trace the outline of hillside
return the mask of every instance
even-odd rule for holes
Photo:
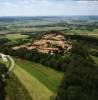
[[[63,76],[63,73],[58,72],[50,68],[46,68],[46,67],[39,64],[30,62],[25,60],[19,59],[14,58],[16,59],[14,59],[16,63],[15,69],[13,71],[14,74],[10,75],[11,79],[7,79],[6,82],[7,80],[6,92],[7,90],[7,97],[5,97],[10,99],[8,100],[14,100],[12,99],[16,100],[19,96],[21,97],[17,100],[21,100],[21,98],[24,98],[23,100],[31,100],[32,97],[32,100],[50,100],[50,98],[56,94],[58,88]],[[16,88],[21,88],[19,90]],[[19,87],[19,84],[18,86],[19,83],[21,87]],[[16,93],[17,91],[17,95],[15,95]],[[28,99],[25,99],[27,98],[28,96]],[[57,77],[54,76],[56,75]],[[15,77],[14,75],[15,73]]]

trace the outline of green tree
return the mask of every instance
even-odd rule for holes
[[[7,72],[7,70],[4,64],[0,63],[0,100],[5,100],[5,94],[6,96],[5,92],[5,88],[4,90],[6,84],[5,83],[3,80],[2,75],[3,74],[6,72]]]
[[[57,94],[56,100],[98,100],[98,67],[91,58],[88,54],[87,50],[81,45],[81,47],[78,43],[76,48],[73,47],[72,52],[70,56],[70,62],[67,67],[67,71],[66,69],[64,77]],[[76,47],[76,44],[75,45]]]

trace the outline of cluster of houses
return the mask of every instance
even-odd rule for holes
[[[33,42],[30,46],[26,45],[17,46],[12,48],[13,50],[17,50],[21,48],[25,48],[29,50],[31,50],[35,49],[39,52],[42,53],[51,54],[58,53],[62,50],[66,52],[69,52],[70,51],[72,47],[71,42],[65,40],[65,37],[63,35],[55,34],[57,33],[52,33],[50,34],[45,35],[39,40],[37,40]]]

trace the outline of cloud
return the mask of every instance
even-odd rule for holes
[[[98,6],[98,1],[87,1],[71,0],[67,1],[69,0],[0,0],[0,16],[49,16],[47,15],[51,16],[70,15],[98,15],[98,10],[97,12]]]

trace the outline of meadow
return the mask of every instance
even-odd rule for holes
[[[19,67],[20,66],[22,69],[26,70],[26,71],[37,79],[49,89],[53,92],[56,93],[56,92],[61,81],[63,76],[63,73],[61,72],[56,71],[50,68],[47,68],[47,67],[40,64],[35,63],[33,62],[32,64],[32,62],[20,59],[15,59],[16,65],[17,63]]]
[[[56,95],[57,91],[63,77],[63,73],[61,72],[56,71],[51,68],[47,68],[47,67],[40,64],[39,64],[25,60],[17,58],[13,58],[15,61],[15,67],[13,71],[9,74],[9,78],[4,81],[7,83],[7,84],[5,88],[6,92],[6,98],[9,100],[21,100],[21,97],[24,100],[49,100]],[[6,67],[7,66],[10,64],[6,63]]]
[[[0,38],[6,38],[13,41],[14,40],[20,39],[24,39],[28,37],[27,35],[23,35],[18,33],[13,33],[15,34],[6,34],[2,36],[0,36]]]

